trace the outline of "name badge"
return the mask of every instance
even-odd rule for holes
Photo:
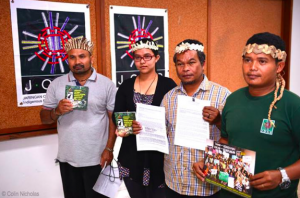
[[[274,126],[275,125],[275,120],[271,120],[274,124],[273,126],[269,121],[268,119],[263,119],[261,127],[260,132],[261,133],[269,135],[273,135]]]

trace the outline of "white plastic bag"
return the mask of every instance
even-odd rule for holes
[[[104,167],[104,168],[101,172],[93,188],[93,190],[94,190],[99,193],[111,198],[114,198],[121,184],[121,181],[119,177],[119,171],[118,167],[113,167],[109,165],[110,166]]]

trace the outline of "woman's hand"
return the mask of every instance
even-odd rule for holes
[[[135,135],[139,134],[142,129],[142,127],[140,123],[135,120],[132,122],[133,135],[134,133]]]
[[[135,121],[136,120],[133,120],[132,125],[132,131],[134,132],[130,133],[135,135],[139,134],[142,129],[142,127],[139,122]],[[115,133],[117,136],[122,137],[126,137],[130,135],[131,134],[126,131],[120,131],[116,130]]]

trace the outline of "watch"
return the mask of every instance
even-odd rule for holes
[[[286,170],[280,167],[278,169],[280,172],[282,176],[282,181],[279,185],[281,189],[288,189],[290,187],[291,183],[291,181],[286,172]]]

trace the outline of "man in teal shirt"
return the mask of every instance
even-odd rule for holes
[[[285,65],[286,55],[284,42],[280,37],[266,32],[253,35],[247,42],[243,52],[243,61],[242,68],[244,78],[248,86],[240,89],[231,94],[227,99],[222,115],[222,129],[220,142],[256,151],[255,175],[251,177],[250,184],[253,188],[253,192],[252,197],[257,198],[279,197],[284,198],[297,197],[297,188],[300,175],[300,162],[299,158],[300,154],[300,97],[291,92],[284,89],[285,82],[281,74]],[[230,198],[237,196],[227,191],[222,190],[222,197]]]

